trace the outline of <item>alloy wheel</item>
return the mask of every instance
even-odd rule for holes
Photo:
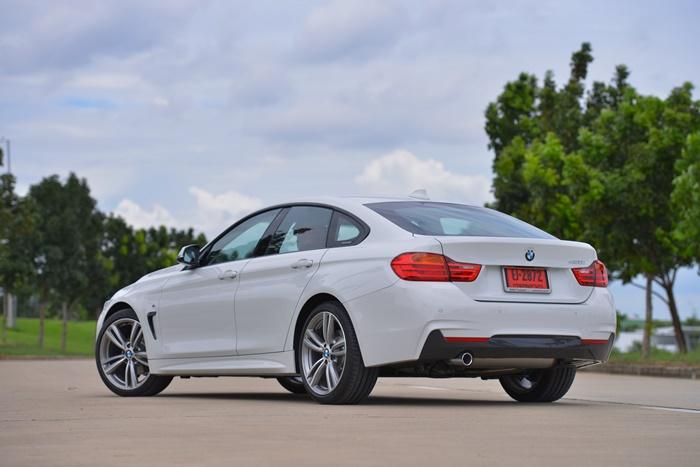
[[[325,395],[333,391],[338,384],[342,376],[345,364],[346,350],[346,342],[345,335],[342,325],[333,313],[323,310],[312,318],[305,329],[301,352],[302,374],[308,385],[316,394]]]
[[[103,332],[99,350],[99,362],[104,374],[113,385],[123,390],[133,390],[139,387],[148,379],[149,369],[143,333],[143,329],[137,320],[130,318],[123,318],[115,321]]]

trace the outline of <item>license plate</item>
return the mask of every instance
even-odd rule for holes
[[[504,267],[503,271],[505,286],[505,291],[510,292],[550,293],[550,287],[546,269],[542,268],[532,268]]]

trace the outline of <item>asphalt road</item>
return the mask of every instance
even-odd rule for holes
[[[112,395],[101,383],[90,360],[67,361],[0,361],[0,466],[114,466],[203,465],[480,465],[541,466],[545,465],[588,466],[700,466],[700,381],[581,373],[566,399],[554,404],[523,404],[510,401],[496,381],[467,380],[381,379],[367,403],[357,406],[320,406],[303,396],[288,395],[275,381],[256,378],[177,379],[160,397],[123,399]]]

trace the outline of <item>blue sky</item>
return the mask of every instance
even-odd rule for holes
[[[492,157],[483,128],[483,111],[505,83],[523,70],[539,74],[551,68],[560,82],[567,79],[569,56],[584,41],[592,42],[595,57],[588,80],[610,80],[615,64],[626,63],[632,71],[631,82],[642,92],[664,96],[683,81],[700,82],[700,62],[697,58],[699,3],[691,1],[480,2],[455,0],[310,2],[296,1],[195,1],[43,2],[0,0],[0,135],[13,141],[13,167],[22,190],[47,175],[74,171],[87,178],[102,210],[115,211],[137,226],[165,223],[176,226],[193,225],[211,235],[251,209],[299,195],[376,193],[403,194],[425,186],[433,197],[476,203],[489,201]],[[678,279],[678,301],[684,316],[700,310],[700,276],[688,269]],[[629,313],[641,313],[644,295],[635,288],[613,286],[619,309]],[[656,304],[657,316],[667,316],[663,304]]]

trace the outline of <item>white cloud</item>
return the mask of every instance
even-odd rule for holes
[[[197,203],[199,216],[198,217],[197,230],[201,229],[211,238],[236,220],[242,216],[262,207],[264,203],[260,199],[242,194],[235,191],[229,191],[218,194],[213,194],[206,190],[195,186],[189,187],[189,193],[195,197]]]
[[[88,5],[78,0],[47,3],[24,2],[16,0],[4,6],[0,22],[0,41],[3,45],[3,57],[6,61],[3,72],[23,72],[40,69],[69,69],[89,63],[94,59],[107,56],[121,58],[153,48],[178,36],[177,31],[182,29],[191,19],[193,8],[198,4],[191,0],[142,2],[130,0],[117,3],[101,2]]]
[[[262,200],[233,191],[215,194],[199,187],[193,186],[189,188],[189,193],[194,197],[196,204],[196,214],[186,216],[186,222],[182,222],[166,208],[156,203],[149,209],[143,207],[129,199],[122,199],[113,212],[136,228],[145,228],[163,225],[169,227],[182,228],[193,227],[196,232],[203,232],[211,239],[241,217],[264,206]]]
[[[403,150],[397,150],[372,161],[366,165],[362,173],[355,178],[356,183],[369,192],[375,194],[398,195],[405,196],[417,189],[425,188],[433,199],[446,199],[474,204],[482,204],[490,199],[490,182],[488,178],[482,175],[467,175],[449,172],[440,161],[433,159],[420,159],[410,152]]]
[[[307,57],[319,60],[334,60],[339,58],[371,56],[380,52],[383,47],[392,43],[399,34],[401,25],[404,19],[404,11],[397,5],[372,1],[334,1],[320,6],[310,13],[306,21],[301,42],[301,48]]]
[[[114,214],[120,216],[129,224],[136,228],[145,228],[163,225],[170,227],[177,227],[178,223],[169,211],[159,204],[154,204],[150,211],[143,208],[135,202],[125,198],[121,200],[114,211]]]

